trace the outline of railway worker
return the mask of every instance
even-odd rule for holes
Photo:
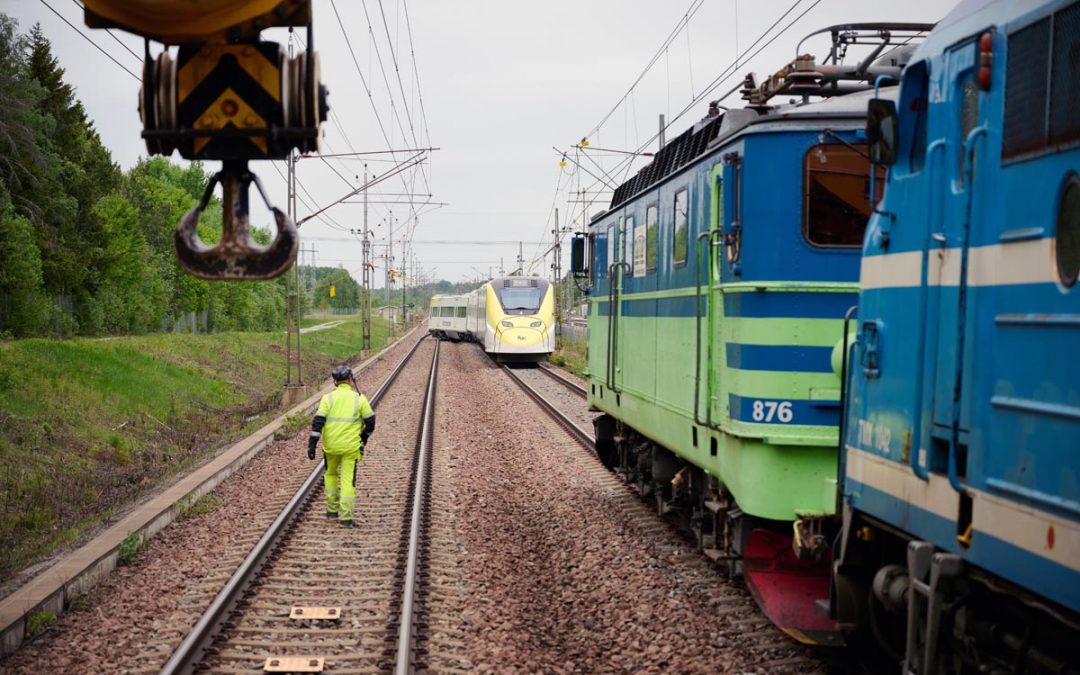
[[[335,384],[334,391],[322,397],[312,424],[308,448],[308,459],[314,459],[317,442],[322,438],[325,461],[324,482],[327,501],[327,518],[336,518],[345,526],[354,527],[355,475],[357,465],[362,458],[363,450],[367,440],[375,428],[375,413],[366,397],[350,385],[350,381],[354,382],[351,369],[343,365],[334,368],[331,374]]]

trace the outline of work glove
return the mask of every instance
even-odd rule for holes
[[[316,448],[318,439],[312,436],[309,440],[307,455],[309,460],[314,460],[316,455]]]

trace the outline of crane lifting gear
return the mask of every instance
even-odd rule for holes
[[[293,220],[272,206],[278,233],[269,247],[257,246],[248,235],[248,189],[253,181],[269,207],[265,191],[247,167],[249,159],[285,159],[295,150],[305,153],[319,151],[319,127],[328,112],[326,88],[320,83],[318,58],[315,52],[310,0],[85,0],[86,25],[98,28],[119,28],[144,37],[146,45],[139,106],[148,153],[170,155],[175,149],[187,160],[223,160],[223,169],[214,175],[198,207],[186,214],[177,227],[175,242],[178,260],[191,274],[206,279],[250,280],[275,278],[293,266],[298,250],[297,228]],[[196,232],[199,216],[206,207],[217,182],[223,186],[222,240],[211,248],[201,241]],[[279,44],[257,39],[263,29],[276,26],[307,27],[305,50],[293,57]],[[162,41],[166,48],[154,58],[150,52],[150,40]],[[168,47],[178,45],[174,58]]]

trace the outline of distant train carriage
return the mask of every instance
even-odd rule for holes
[[[435,336],[455,340],[466,340],[470,337],[466,325],[466,295],[434,295],[431,300],[429,308],[429,333]]]
[[[881,173],[872,185],[864,135],[869,83],[881,75],[897,78],[915,46],[908,45],[860,65],[817,63],[810,56],[801,57],[764,83],[746,82],[747,109],[722,112],[717,108],[658,152],[653,162],[616,190],[609,209],[590,223],[592,281],[588,317],[588,401],[604,414],[595,422],[599,456],[655,498],[661,513],[683,513],[707,555],[742,574],[769,618],[802,642],[838,642],[838,626],[819,608],[829,597],[830,541],[835,525],[840,379],[833,356],[847,309],[856,303],[860,247],[874,192],[880,198]],[[833,39],[880,39],[881,34],[909,39],[929,25],[844,26]],[[834,97],[824,101],[772,106],[769,98],[794,92]]]
[[[481,344],[486,352],[501,362],[526,362],[543,360],[554,351],[554,292],[549,282],[539,277],[512,276],[493,279],[467,295],[467,326],[471,339]]]
[[[866,640],[903,661],[905,673],[963,672],[984,673],[1080,672],[1080,273],[1080,1],[965,2],[941,22],[904,70],[898,106],[874,101],[868,132],[875,157],[891,167],[884,200],[868,225],[861,265],[857,342],[849,359],[842,473],[843,525],[835,585],[835,614],[848,627],[865,627]]]

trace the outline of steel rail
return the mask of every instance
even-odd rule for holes
[[[565,430],[581,445],[586,449],[595,451],[595,442],[593,436],[584,430],[571,420],[541,394],[514,373],[513,369],[504,364],[502,368],[521,389],[535,402],[561,427]]]
[[[399,615],[397,648],[394,668],[396,675],[406,675],[416,668],[412,656],[415,649],[414,621],[416,617],[421,543],[421,527],[425,520],[426,505],[430,478],[429,464],[431,460],[434,430],[434,408],[438,370],[440,341],[436,341],[425,399],[420,434],[417,447],[416,471],[412,485],[412,506],[405,574],[401,595],[401,606]]]
[[[587,389],[582,385],[568,378],[559,372],[556,368],[545,363],[541,362],[539,364],[539,370],[552,379],[564,385],[574,393],[583,399],[587,399]]]
[[[177,648],[161,670],[162,675],[190,674],[206,666],[203,659],[214,652],[213,642],[216,636],[229,627],[229,619],[236,610],[242,596],[260,572],[283,534],[288,531],[303,507],[309,502],[323,470],[321,462],[309,475],[299,489],[271,524],[203,614],[185,639]],[[418,340],[372,396],[370,400],[372,406],[376,405],[403,370],[427,335]]]

